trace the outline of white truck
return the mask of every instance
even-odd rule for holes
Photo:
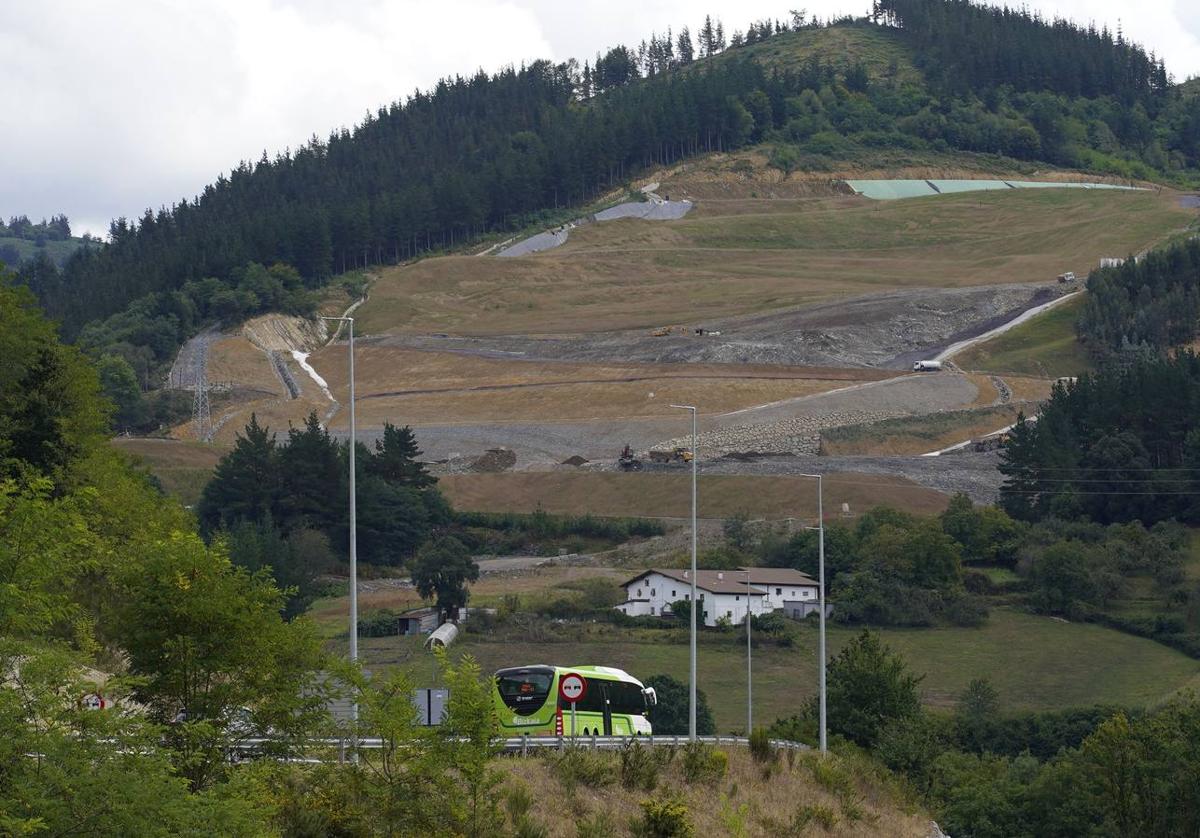
[[[912,368],[914,372],[933,372],[940,371],[944,368],[942,362],[933,360],[922,360],[914,363]]]

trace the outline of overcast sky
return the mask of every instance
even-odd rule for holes
[[[680,0],[150,0],[43,0],[37,3],[3,3],[0,22],[0,215],[26,213],[35,219],[65,211],[78,232],[105,233],[111,217],[130,216],[189,197],[240,160],[276,152],[360,120],[365,113],[449,74],[466,74],[539,58],[589,58],[602,48],[622,42],[634,45],[652,32],[688,25],[694,32],[706,13],[722,18],[729,33],[760,17],[782,17],[801,1],[711,0],[706,5]],[[1119,19],[1127,36],[1162,55],[1178,80],[1200,74],[1200,3],[1195,0],[1127,0],[1025,0],[1034,9],[1115,28]],[[820,16],[867,11],[869,0],[809,0],[803,7]]]

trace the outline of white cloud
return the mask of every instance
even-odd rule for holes
[[[360,121],[365,113],[434,83],[438,78],[542,58],[583,60],[620,41],[634,45],[652,32],[689,25],[694,33],[706,12],[722,18],[729,32],[755,19],[786,16],[788,7],[801,5],[822,17],[864,11],[866,0],[783,3],[760,0],[720,0],[706,8],[679,0],[441,0],[437,4],[412,0],[156,0],[45,0],[37,4],[6,4],[0,38],[0,74],[6,92],[0,110],[0,213],[39,216],[65,211],[80,231],[104,232],[111,217],[128,216],[193,195],[240,160],[276,152]],[[1116,26],[1119,18],[1128,36],[1156,50],[1180,79],[1200,72],[1200,6],[1190,0],[1145,0],[1132,15],[1125,0],[1032,0],[1043,12]]]

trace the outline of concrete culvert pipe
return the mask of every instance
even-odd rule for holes
[[[458,628],[454,623],[446,622],[432,632],[425,643],[425,647],[431,650],[436,647],[446,648],[455,641],[458,635]]]

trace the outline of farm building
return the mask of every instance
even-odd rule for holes
[[[700,614],[704,625],[715,626],[722,617],[733,623],[744,623],[747,612],[757,616],[774,611],[785,611],[789,604],[815,602],[818,598],[818,583],[799,571],[785,568],[744,568],[730,571],[699,570],[696,577],[697,596],[701,604]],[[623,584],[626,592],[626,601],[614,607],[630,616],[670,616],[672,602],[691,599],[691,571],[659,568],[647,570]]]

